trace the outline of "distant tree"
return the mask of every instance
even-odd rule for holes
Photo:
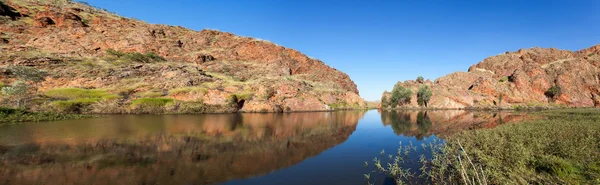
[[[381,100],[381,108],[387,108],[385,107],[389,106],[389,101],[387,97],[383,96]]]
[[[392,108],[394,108],[399,105],[403,105],[409,103],[412,95],[412,91],[409,89],[405,88],[399,84],[396,84],[392,92],[390,97],[389,102],[391,104]]]
[[[432,95],[432,91],[430,87],[425,85],[420,87],[418,92],[417,95],[418,104],[421,106],[423,106],[427,107],[428,105],[428,103]]]
[[[424,83],[424,78],[422,76],[418,76],[416,80],[418,83]]]

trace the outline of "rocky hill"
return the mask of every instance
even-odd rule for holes
[[[68,112],[115,113],[165,113],[248,112],[310,111],[365,107],[365,103],[360,97],[356,86],[346,74],[328,66],[319,60],[308,57],[300,52],[265,41],[213,30],[194,31],[182,27],[150,24],[137,20],[125,18],[87,5],[66,0],[45,0],[39,1],[8,0],[0,2],[0,47],[3,51],[0,55],[0,86],[19,87],[19,81],[29,87],[28,92],[10,96],[6,91],[2,97],[4,105],[24,104],[34,110],[52,110]],[[18,72],[31,71],[35,69],[32,73],[42,76],[42,80],[33,80]]]
[[[420,86],[426,85],[432,87],[433,94],[427,108],[450,108],[454,109],[475,108],[510,108],[533,107],[589,107],[600,106],[600,44],[586,49],[575,52],[564,50],[540,48],[522,49],[516,52],[509,52],[496,56],[490,57],[479,63],[470,67],[468,72],[456,72],[440,78],[433,81],[423,81],[419,82],[411,80],[396,84],[412,90],[411,102],[399,106],[417,108],[417,91]],[[383,100],[389,99],[390,93],[383,93]]]

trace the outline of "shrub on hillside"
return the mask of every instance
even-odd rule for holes
[[[98,89],[89,89],[69,88],[61,88],[57,89],[53,89],[46,92],[45,95],[51,98],[58,99],[82,99],[89,98],[108,99],[119,98],[119,96],[109,93],[104,90]]]

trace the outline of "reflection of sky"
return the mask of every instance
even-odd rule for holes
[[[355,132],[351,135],[347,141],[328,150],[315,157],[307,159],[300,163],[291,167],[264,176],[243,180],[233,181],[226,184],[306,184],[365,184],[363,174],[371,171],[363,166],[365,161],[372,163],[373,157],[380,157],[380,151],[385,150],[387,154],[396,152],[400,142],[404,144],[408,144],[412,142],[414,146],[420,149],[421,143],[433,140],[436,136],[427,137],[420,141],[413,137],[397,136],[391,128],[387,127],[382,124],[380,114],[376,111],[368,111],[359,123]],[[411,159],[418,160],[418,154],[414,153],[416,155],[411,155]],[[380,176],[379,181],[384,181]],[[372,177],[377,177],[374,173]],[[382,163],[386,161],[382,160]]]

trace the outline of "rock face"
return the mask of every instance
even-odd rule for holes
[[[310,58],[300,52],[265,41],[213,30],[194,31],[182,27],[148,24],[141,21],[125,18],[79,3],[62,0],[30,1],[20,0],[0,1],[0,28],[2,55],[0,65],[7,66],[14,65],[29,66],[48,71],[52,75],[38,85],[41,92],[57,88],[75,87],[89,89],[105,89],[114,94],[122,92],[115,89],[132,88],[125,99],[125,103],[132,101],[140,94],[146,92],[164,92],[162,96],[180,101],[193,101],[202,102],[208,105],[226,105],[228,97],[234,94],[252,94],[244,99],[237,99],[239,111],[257,112],[329,110],[331,104],[346,105],[342,108],[365,106],[353,81],[346,74],[328,66],[319,60]],[[132,62],[112,62],[108,59],[111,55],[110,50],[125,54],[152,54],[167,60],[163,62],[155,63],[132,60]],[[168,93],[171,89],[197,87],[204,88],[201,93]],[[0,77],[0,82],[7,84],[15,80],[5,75]]]
[[[471,66],[467,72],[456,72],[440,78],[433,82],[426,82],[422,84],[412,81],[398,82],[404,87],[410,88],[416,94],[420,85],[430,85],[433,90],[433,95],[429,104],[429,108],[449,108],[453,109],[476,108],[504,108],[550,106],[587,107],[599,106],[600,82],[600,44],[590,48],[575,52],[564,50],[540,48],[522,49],[516,52],[509,52],[488,58],[478,64]],[[413,101],[405,107],[418,107],[416,101],[416,95],[412,96]],[[560,88],[560,93],[549,93],[550,88],[555,86]],[[389,93],[384,93],[383,98],[389,97]]]

